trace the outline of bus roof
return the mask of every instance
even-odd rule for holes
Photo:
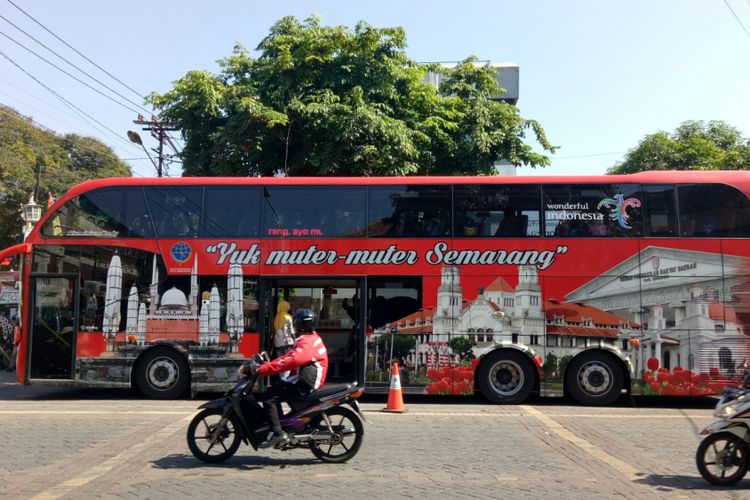
[[[561,184],[641,183],[651,184],[721,183],[735,187],[750,198],[750,171],[697,171],[693,170],[681,171],[668,171],[648,171],[624,175],[552,176],[439,176],[381,177],[160,177],[117,177],[89,180],[74,186],[56,201],[52,209],[83,193],[99,188],[117,186],[188,185],[266,185],[270,186],[293,185],[429,185],[462,184],[479,185],[495,184],[515,185],[542,184],[546,185]],[[36,233],[54,210],[47,210],[31,233]]]
[[[632,174],[621,175],[557,176],[430,176],[388,177],[160,177],[121,177],[105,178],[86,181],[70,189],[63,198],[68,198],[93,189],[109,186],[158,185],[219,185],[223,184],[242,185],[352,185],[363,184],[367,185],[434,184],[584,184],[607,183],[723,183],[736,186],[746,193],[742,186],[750,181],[750,172],[746,171],[648,171]]]

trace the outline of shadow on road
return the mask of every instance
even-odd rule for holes
[[[0,401],[5,400],[116,400],[143,399],[136,389],[89,388],[42,386],[22,386],[17,383],[14,373],[0,372]],[[716,397],[698,397],[692,398],[648,396],[633,397],[622,396],[610,407],[665,408],[698,409],[713,409],[717,401]],[[411,404],[481,405],[491,405],[484,397],[478,394],[471,396],[437,396],[410,394],[405,394],[403,398],[406,405]],[[579,406],[569,398],[548,398],[532,395],[525,403],[543,406]],[[365,393],[361,400],[368,403],[387,403],[388,395],[384,393]],[[195,397],[195,401],[203,401],[220,397],[219,393],[200,393]]]
[[[262,456],[250,456],[236,455],[221,463],[215,464],[208,464],[200,461],[191,455],[181,454],[174,454],[151,462],[158,468],[166,469],[228,468],[246,470],[250,470],[261,469],[268,466],[277,466],[283,468],[287,466],[295,466],[308,465],[321,462],[313,458],[305,459],[292,458],[284,459],[278,459]]]
[[[680,475],[668,475],[652,474],[644,478],[634,481],[634,482],[651,486],[656,486],[658,490],[666,492],[674,490],[687,491],[693,490],[716,491],[721,491],[726,492],[736,490],[745,490],[750,488],[750,480],[745,480],[732,487],[718,486],[707,483],[703,478],[698,475],[694,476]]]

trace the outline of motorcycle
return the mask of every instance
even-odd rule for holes
[[[703,478],[713,484],[727,486],[739,482],[745,475],[750,464],[748,456],[750,452],[750,374],[746,369],[743,385],[739,387],[732,387],[725,389],[714,411],[714,416],[718,419],[702,430],[699,434],[706,436],[699,445],[696,455],[696,463],[699,471]]]
[[[364,417],[357,400],[365,391],[354,384],[325,386],[315,391],[306,400],[290,402],[291,411],[280,419],[281,426],[289,436],[289,441],[274,448],[282,450],[309,448],[318,459],[330,463],[343,463],[355,456],[362,444],[364,433]],[[206,463],[216,463],[224,461],[234,455],[242,442],[256,450],[267,447],[272,430],[267,412],[254,396],[252,390],[259,378],[256,370],[252,370],[256,375],[241,376],[237,384],[220,398],[205,403],[200,406],[201,411],[190,422],[187,432],[187,440],[189,448],[195,457]],[[256,367],[270,360],[267,353],[263,352],[251,357],[251,363]]]

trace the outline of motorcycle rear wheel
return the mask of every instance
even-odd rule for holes
[[[325,411],[331,423],[333,434],[330,433],[328,426],[322,415],[315,419],[310,425],[311,433],[315,434],[314,439],[310,446],[313,454],[319,459],[328,463],[343,463],[355,456],[362,444],[364,433],[364,426],[359,416],[354,411],[344,407],[335,407]],[[320,441],[321,436],[328,436],[328,440]]]
[[[189,424],[187,432],[187,441],[190,450],[196,458],[207,463],[215,463],[224,461],[234,455],[240,444],[239,423],[234,415],[230,415],[228,419],[222,423],[223,410],[219,408],[208,408],[197,414]]]
[[[748,457],[747,450],[742,440],[734,434],[727,432],[720,432],[708,436],[700,443],[696,455],[696,464],[700,473],[704,479],[713,484],[725,486],[732,485],[738,482],[745,476],[748,466]]]

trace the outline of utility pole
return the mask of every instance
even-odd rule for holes
[[[137,119],[133,121],[136,125],[140,125],[142,129],[151,133],[152,137],[158,141],[158,148],[152,150],[158,154],[158,162],[155,162],[143,144],[139,135],[132,131],[128,131],[128,136],[132,142],[141,145],[147,154],[157,170],[157,176],[162,177],[164,173],[164,164],[166,159],[169,159],[180,154],[178,149],[167,132],[180,130],[178,128],[161,122],[157,117],[152,115],[151,120],[145,120],[144,115],[138,115]],[[164,143],[168,143],[175,153],[174,155],[164,155]]]

